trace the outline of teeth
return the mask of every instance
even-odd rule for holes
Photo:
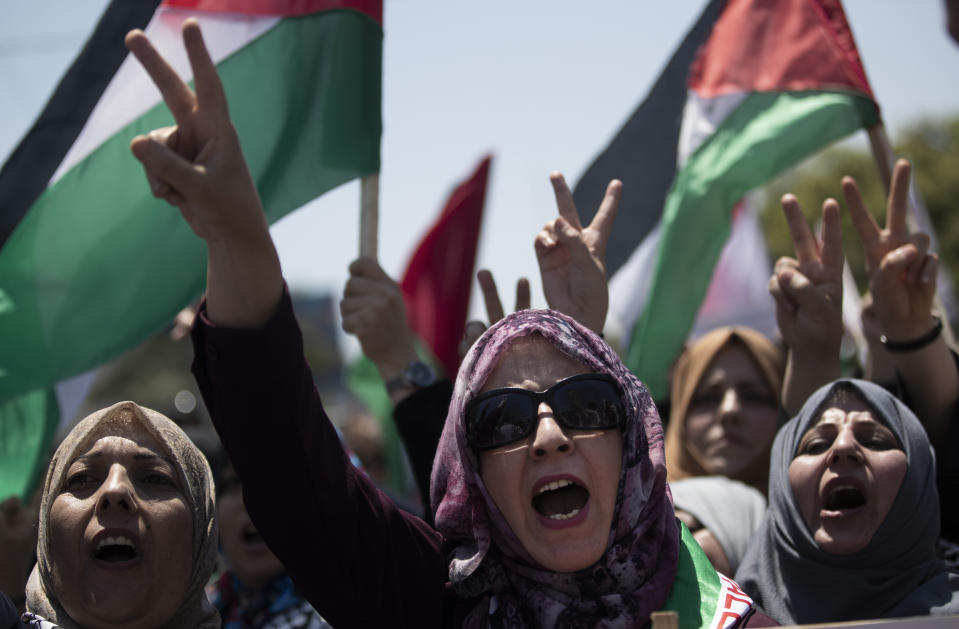
[[[580,512],[580,509],[577,508],[570,512],[565,514],[553,514],[547,517],[553,520],[566,520],[572,518]]]
[[[124,536],[119,536],[115,537],[110,537],[104,538],[97,544],[97,550],[99,550],[106,546],[127,546],[135,549],[135,545],[133,541]]]
[[[541,494],[547,491],[553,491],[573,484],[571,481],[565,479],[561,480],[555,481],[543,485],[537,493],[537,495]]]

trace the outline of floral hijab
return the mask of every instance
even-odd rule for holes
[[[651,613],[661,608],[668,597],[677,568],[679,537],[666,480],[662,427],[650,394],[601,338],[565,315],[549,310],[526,310],[512,314],[494,325],[475,343],[462,363],[432,472],[431,501],[437,528],[454,548],[449,557],[449,575],[454,591],[463,598],[479,598],[480,602],[469,615],[465,627],[561,626],[566,627],[633,627],[646,625]],[[617,499],[607,550],[597,563],[576,573],[557,573],[541,567],[532,560],[489,495],[480,475],[478,459],[467,442],[463,418],[465,404],[478,393],[514,340],[537,333],[559,350],[594,371],[611,375],[619,385],[628,418],[623,438],[623,454]]]
[[[174,463],[184,495],[193,516],[193,567],[186,598],[175,615],[164,627],[187,627],[203,629],[214,629],[220,626],[219,614],[206,599],[204,587],[214,568],[217,556],[217,529],[215,517],[215,501],[211,471],[205,458],[180,428],[164,415],[131,402],[121,402],[90,415],[78,423],[58,447],[47,471],[40,510],[37,556],[38,561],[27,584],[27,610],[37,616],[30,619],[36,623],[43,619],[65,629],[72,629],[80,627],[60,605],[53,585],[57,564],[50,550],[50,513],[52,505],[64,486],[70,465],[97,439],[114,433],[128,431],[131,426],[142,427],[155,439]]]

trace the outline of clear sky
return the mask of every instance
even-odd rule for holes
[[[415,244],[439,212],[447,194],[489,150],[495,155],[477,264],[492,270],[511,306],[513,285],[522,274],[531,277],[535,305],[543,306],[532,241],[539,228],[556,214],[547,173],[562,170],[572,185],[644,95],[706,2],[699,0],[677,2],[496,0],[469,3],[414,0],[385,0],[385,20],[380,262],[395,278],[402,274]],[[867,70],[891,134],[918,118],[959,113],[959,49],[946,35],[941,0],[845,0],[845,8]],[[0,155],[5,159],[38,114],[53,87],[93,27],[106,0],[4,0],[0,36]],[[357,254],[359,189],[355,182],[332,192],[281,221],[274,230],[286,276],[294,288],[340,291],[347,278],[346,267]],[[482,313],[481,300],[474,288],[473,314]],[[642,194],[642,190],[624,190],[624,194]]]

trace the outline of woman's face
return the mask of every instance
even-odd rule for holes
[[[795,457],[789,466],[788,475],[793,494],[804,520],[821,550],[835,554],[850,554],[865,548],[887,515],[901,485],[907,469],[907,460],[894,435],[887,427],[877,421],[868,406],[857,397],[851,397],[822,412],[819,422],[802,437]]]
[[[55,593],[67,613],[80,625],[88,628],[121,626],[133,623],[139,627],[158,627],[171,618],[186,598],[192,570],[193,543],[192,516],[173,463],[164,454],[158,443],[144,430],[133,429],[125,436],[103,436],[69,465],[61,493],[54,498],[49,517],[50,539]]]
[[[702,376],[691,399],[686,416],[686,436],[690,451],[708,474],[722,475],[754,485],[761,484],[768,470],[769,451],[777,429],[777,398],[755,360],[741,343],[734,342],[719,351]]]
[[[548,404],[538,406],[538,423],[529,437],[496,449],[479,452],[481,475],[489,494],[532,559],[545,568],[558,572],[573,572],[591,566],[599,560],[607,548],[615,509],[622,457],[622,446],[620,429],[568,431],[557,423]],[[485,384],[483,390],[511,387],[542,391],[562,380],[589,371],[583,365],[562,353],[540,336],[519,338],[502,357]]]
[[[219,525],[219,540],[231,570],[241,582],[252,587],[262,587],[285,570],[283,565],[267,546],[263,539],[254,526],[245,507],[239,480],[231,465],[224,471],[217,493],[217,517]]]

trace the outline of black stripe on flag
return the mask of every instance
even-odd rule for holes
[[[63,77],[39,117],[0,170],[0,249],[45,188],[79,134],[105,89],[127,55],[124,38],[129,29],[146,27],[161,0],[112,0],[81,52]]]
[[[591,221],[611,179],[618,178],[624,185],[619,211],[606,251],[607,272],[609,277],[625,263],[647,234],[659,221],[667,194],[676,173],[677,149],[683,111],[687,98],[687,80],[690,67],[698,50],[707,39],[727,0],[712,0],[689,32],[645,99],[637,108],[609,144],[592,163],[575,187],[573,195],[583,225]]]

